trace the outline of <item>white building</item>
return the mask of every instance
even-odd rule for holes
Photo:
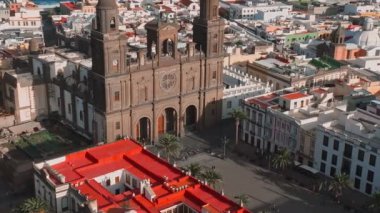
[[[292,152],[295,156],[297,161],[311,167],[313,166],[314,141],[315,137],[314,131],[317,125],[329,120],[331,115],[335,111],[335,107],[343,103],[334,102],[333,93],[326,89],[321,88],[317,88],[310,91],[297,91],[292,88],[289,88],[245,99],[243,106],[248,119],[244,120],[242,133],[244,142],[248,143],[256,147],[256,150],[263,152],[275,152],[281,149],[286,149]]]
[[[357,14],[367,12],[371,12],[375,10],[375,5],[369,4],[365,5],[361,4],[346,4],[344,7],[344,13],[347,14]]]
[[[289,16],[289,12],[292,11],[293,7],[292,5],[288,5],[280,2],[271,2],[255,3],[249,2],[244,5],[242,4],[230,4],[230,18],[239,19],[244,19],[253,20],[257,19],[258,11],[260,11],[263,13],[268,12],[273,13],[269,16],[273,17],[274,16],[283,16],[287,17]]]
[[[380,101],[374,100],[367,106],[367,110],[358,109],[349,113],[344,110],[340,111],[334,120],[324,123],[317,127],[315,149],[314,155],[315,163],[314,168],[326,175],[331,177],[343,173],[348,174],[353,184],[353,188],[369,195],[380,191],[380,105]]]
[[[289,12],[288,8],[278,8],[280,9],[268,10],[257,10],[257,13],[255,17],[255,20],[260,20],[266,22],[272,22],[276,20],[280,17],[284,17],[285,18],[289,16]]]
[[[41,19],[40,10],[36,8],[30,8],[22,7],[21,9],[20,7],[20,12],[16,12],[14,16],[10,16],[8,21],[4,24],[0,24],[0,30],[10,29],[27,30],[40,29],[42,25],[41,24]]]
[[[224,76],[224,81],[225,87],[223,91],[224,93],[223,100],[222,119],[230,118],[229,113],[235,109],[240,107],[242,102],[245,98],[254,96],[270,92],[273,88],[268,84],[262,83],[260,79],[254,78],[243,71],[237,68],[231,67],[226,67],[223,72]]]

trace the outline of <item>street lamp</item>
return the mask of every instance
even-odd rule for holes
[[[229,142],[229,140],[225,135],[223,139],[222,138],[223,148],[223,160],[226,156],[226,146]]]

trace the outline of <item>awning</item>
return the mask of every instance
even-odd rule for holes
[[[300,165],[299,168],[301,168],[310,172],[314,174],[317,174],[319,171],[309,166],[305,165]]]

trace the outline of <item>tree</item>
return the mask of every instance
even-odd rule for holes
[[[167,159],[168,163],[170,160],[170,158],[178,156],[179,152],[181,148],[178,137],[174,135],[165,133],[159,140],[159,142],[157,145],[158,149],[165,152]]]
[[[238,201],[242,207],[248,204],[249,197],[247,196],[249,195],[243,194],[239,195],[234,196],[234,197],[237,201],[238,199]]]
[[[376,192],[378,193],[373,194],[370,205],[369,204],[369,209],[373,212],[380,212],[380,192]]]
[[[241,121],[247,118],[247,115],[240,109],[234,109],[233,111],[228,114],[231,116],[234,120],[235,118],[235,143],[238,144],[239,136],[239,126]]]
[[[350,184],[349,176],[345,174],[337,174],[332,180],[328,182],[323,182],[320,187],[320,190],[324,190],[333,193],[335,199],[336,199],[339,203],[341,198],[343,195],[343,191],[344,189],[349,187],[351,183]]]
[[[281,171],[285,171],[285,169],[289,167],[292,163],[292,157],[289,151],[285,149],[278,153],[276,154],[272,160],[272,164],[275,169],[280,169]]]
[[[201,168],[200,164],[196,163],[192,163],[185,167],[185,170],[190,171],[192,176],[195,177],[200,177],[202,172],[202,166]]]
[[[202,178],[215,189],[216,182],[217,183],[218,183],[222,181],[222,176],[213,169],[207,169],[202,173],[201,173],[200,177]]]
[[[20,205],[20,206],[13,210],[13,212],[18,213],[47,213],[48,211],[48,205],[42,200],[38,198],[33,197],[26,200],[21,204]]]

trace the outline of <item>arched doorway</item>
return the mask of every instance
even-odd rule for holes
[[[151,139],[151,126],[150,119],[146,117],[144,117],[140,119],[137,125],[137,136],[139,141],[149,142]]]
[[[197,121],[197,110],[195,106],[193,105],[190,106],[186,108],[185,123],[187,129],[192,130],[194,129]]]
[[[177,113],[175,109],[171,108],[167,108],[166,110],[165,108],[165,125],[166,133],[168,133],[176,135],[177,133]]]

